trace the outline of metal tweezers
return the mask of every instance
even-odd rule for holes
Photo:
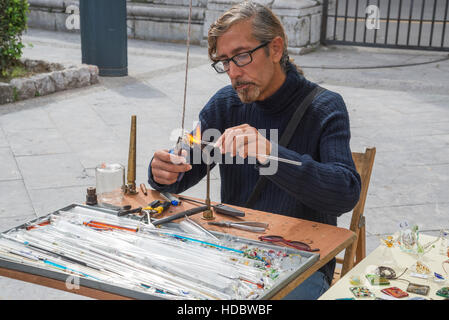
[[[243,230],[255,232],[264,232],[268,226],[268,224],[266,223],[250,221],[239,222],[227,221],[214,221],[212,222],[208,222],[208,224],[213,225],[227,227],[232,227]]]

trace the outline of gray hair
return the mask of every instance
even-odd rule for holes
[[[216,53],[217,39],[222,35],[233,25],[238,22],[243,21],[252,20],[252,36],[257,40],[261,42],[271,42],[275,37],[280,36],[284,41],[283,54],[280,61],[281,68],[285,73],[287,70],[287,64],[289,61],[293,64],[288,55],[287,44],[288,46],[288,40],[283,27],[280,21],[272,11],[267,7],[252,1],[244,1],[234,5],[211,25],[208,32],[208,52],[210,60],[214,60]],[[298,66],[294,65],[301,74],[304,74]],[[269,52],[267,48],[267,53]]]

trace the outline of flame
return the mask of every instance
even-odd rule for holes
[[[187,140],[189,145],[192,146],[196,144],[197,145],[201,145],[201,129],[200,124],[198,124],[195,130],[193,135],[189,133],[185,134],[187,135]]]

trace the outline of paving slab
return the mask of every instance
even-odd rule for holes
[[[44,129],[27,129],[11,132],[8,135],[8,140],[14,155],[15,156],[41,155],[50,154],[67,153],[71,151],[71,150],[57,129],[53,128],[48,128]]]
[[[74,154],[68,153],[63,154],[15,157],[23,177],[27,189],[39,189],[76,186],[93,185],[95,184],[95,177],[89,176],[86,172],[84,168]]]
[[[54,124],[48,116],[44,109],[37,108],[31,108],[25,111],[11,112],[5,115],[0,118],[0,124],[2,127],[6,135],[7,133],[20,131],[26,129],[44,129],[55,128]]]
[[[29,220],[36,218],[35,211],[28,194],[28,192],[22,180],[12,180],[10,181],[0,181],[0,228],[1,232],[21,224]]]
[[[36,215],[40,217],[72,204],[83,204],[86,200],[87,187],[92,186],[91,184],[86,184],[85,186],[65,187],[50,188],[34,189],[29,190],[29,193],[32,204],[36,212]]]
[[[5,135],[1,126],[0,124],[0,148],[3,147],[9,147],[9,143],[6,138],[6,135]]]
[[[30,214],[34,214],[34,210],[28,195],[27,190],[22,180],[11,180],[9,181],[0,181],[0,218],[7,218],[14,217],[22,215],[29,216]]]
[[[17,165],[16,160],[13,153],[9,147],[0,147],[0,160],[1,166],[0,177],[0,181],[9,180],[14,180],[21,179],[21,174]]]

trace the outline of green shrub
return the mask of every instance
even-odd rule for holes
[[[27,27],[27,15],[29,6],[27,0],[0,0],[0,77],[4,77],[6,78],[10,76],[10,69],[17,64],[22,54],[22,50],[24,46],[22,43],[21,37],[23,32]]]

